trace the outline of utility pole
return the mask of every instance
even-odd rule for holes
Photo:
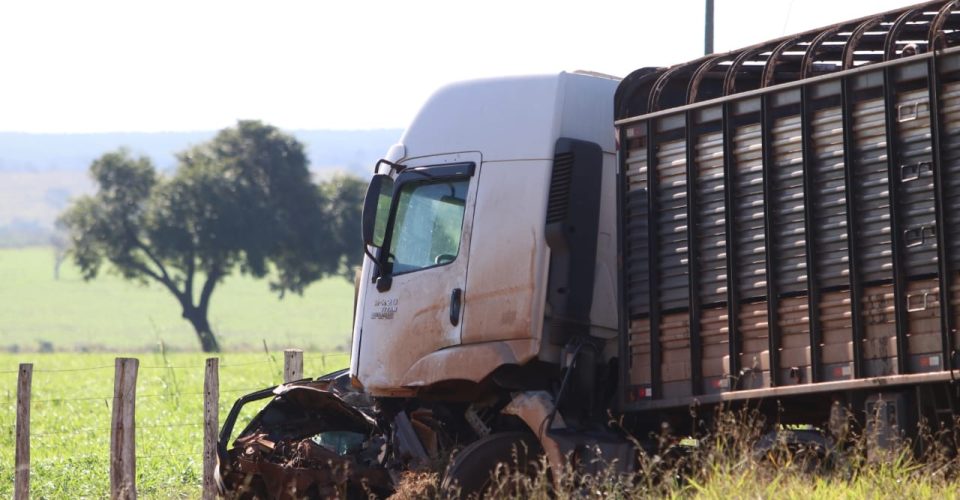
[[[705,27],[704,50],[704,55],[708,55],[714,52],[714,0],[706,0],[705,11]]]

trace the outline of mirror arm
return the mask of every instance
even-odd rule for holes
[[[375,280],[380,274],[381,266],[379,261],[377,257],[369,250],[369,246],[367,244],[363,244],[364,252],[370,259],[373,263],[374,267],[373,276]]]
[[[389,166],[395,172],[399,173],[408,168],[404,165],[392,162],[385,159],[379,159],[375,165],[374,169],[374,173],[377,173],[381,164],[385,164]]]

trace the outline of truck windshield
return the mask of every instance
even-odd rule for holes
[[[399,194],[394,227],[389,250],[389,258],[393,274],[398,274],[449,263],[455,259],[459,252],[466,197],[469,179],[448,180],[410,183],[404,186]]]

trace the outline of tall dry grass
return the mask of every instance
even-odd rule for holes
[[[642,437],[647,446],[638,446],[634,470],[623,473],[617,463],[598,462],[577,470],[569,464],[551,470],[542,458],[531,475],[515,473],[516,468],[503,464],[494,472],[492,485],[484,497],[527,499],[568,499],[697,498],[718,499],[741,498],[816,499],[859,498],[960,498],[960,463],[956,452],[960,447],[959,421],[952,426],[921,426],[917,438],[912,440],[902,436],[889,448],[878,451],[876,433],[850,419],[839,426],[835,437],[813,428],[770,425],[758,411],[748,409],[719,411],[699,436],[683,438],[666,433]],[[394,498],[459,498],[458,490],[440,488],[440,472],[408,473]]]

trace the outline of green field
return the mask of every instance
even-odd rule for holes
[[[0,498],[12,497],[16,385],[18,363],[34,363],[31,420],[31,493],[33,498],[103,498],[109,496],[109,443],[115,355],[90,353],[19,354],[0,354],[0,481]],[[202,398],[205,355],[197,353],[170,354],[147,353],[134,355],[140,359],[136,405],[138,491],[143,498],[199,498],[202,470]],[[278,383],[282,377],[282,354],[230,353],[220,356],[221,422],[235,399],[248,392]],[[315,376],[344,367],[348,359],[344,353],[329,354],[307,353],[304,357],[304,374]]]
[[[32,496],[38,498],[99,498],[109,495],[109,451],[114,353],[127,352],[141,361],[137,392],[137,429],[138,491],[146,498],[195,497],[199,495],[202,458],[202,400],[204,361],[191,326],[181,318],[174,298],[159,286],[128,282],[108,273],[86,283],[68,260],[61,266],[59,279],[54,279],[54,253],[51,248],[0,249],[0,348],[8,352],[0,356],[0,498],[12,495],[16,382],[18,363],[34,363],[32,416]],[[226,352],[221,357],[221,419],[237,396],[281,381],[282,348],[295,347],[318,353],[305,355],[305,375],[316,376],[346,366],[354,290],[349,282],[337,277],[313,284],[303,296],[289,295],[281,300],[269,292],[266,281],[233,275],[214,293],[210,320]]]
[[[198,350],[198,343],[190,325],[180,317],[179,307],[172,295],[157,284],[143,285],[106,273],[86,283],[69,260],[62,263],[59,279],[54,279],[54,251],[50,248],[36,247],[23,249],[0,249],[0,349],[12,352],[47,350],[64,351],[153,351],[162,340],[168,350]],[[348,350],[353,302],[353,285],[342,278],[334,277],[312,284],[302,296],[289,294],[281,300],[269,291],[267,281],[236,275],[227,278],[213,294],[209,321],[226,351],[262,350],[265,341],[272,350],[293,347],[316,351]]]

